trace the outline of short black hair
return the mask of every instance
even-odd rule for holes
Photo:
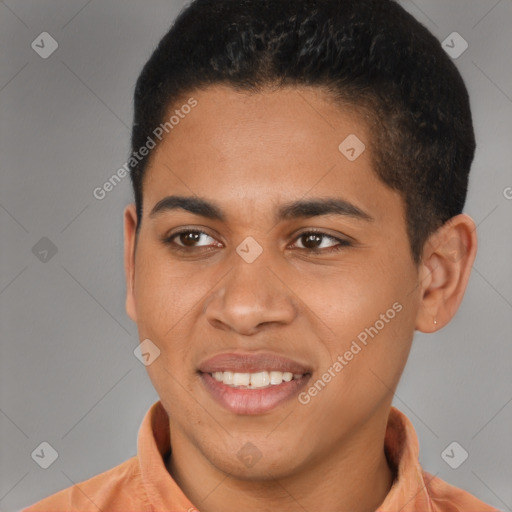
[[[227,85],[237,90],[257,93],[268,87],[295,86],[317,86],[330,93],[333,101],[354,107],[363,113],[372,139],[368,143],[375,171],[381,181],[400,193],[405,205],[407,230],[413,259],[418,265],[424,243],[430,234],[452,217],[462,212],[466,198],[469,172],[475,150],[475,140],[468,94],[461,75],[434,35],[394,0],[194,0],[182,10],[145,65],[136,83],[134,98],[134,118],[131,144],[134,151],[143,146],[155,128],[165,121],[169,108],[188,94],[215,84]],[[131,172],[139,229],[142,218],[142,185],[150,154],[138,162]]]

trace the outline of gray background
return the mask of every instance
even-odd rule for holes
[[[0,274],[1,389],[0,394],[0,510],[15,511],[59,490],[103,472],[136,454],[136,441],[141,419],[157,397],[143,366],[132,353],[138,342],[136,329],[125,313],[122,256],[122,209],[132,199],[128,176],[100,202],[91,194],[128,159],[133,87],[141,67],[182,6],[178,1],[90,0],[5,0],[0,2],[0,147],[1,161],[0,218],[1,233]],[[433,335],[418,334],[393,403],[411,419],[419,435],[423,468],[502,510],[512,510],[512,270],[512,200],[505,197],[505,190],[512,185],[512,133],[511,0],[404,0],[403,5],[441,40],[457,30],[470,46],[456,61],[470,92],[478,145],[465,211],[478,223],[479,250],[463,305],[450,325]],[[59,456],[47,470],[37,466],[30,454],[43,440],[52,444]],[[469,458],[457,469],[450,468],[440,454],[453,440],[468,450]],[[47,31],[58,41],[58,50],[44,60],[30,46],[42,31]],[[50,239],[58,251],[45,262],[37,258],[31,248],[43,237]]]

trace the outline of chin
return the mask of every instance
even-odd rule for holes
[[[268,443],[267,433],[258,438],[242,443],[238,442],[235,447],[226,446],[223,452],[208,453],[203,451],[212,464],[224,473],[230,474],[233,478],[250,481],[260,480],[269,481],[288,477],[299,471],[303,461],[296,460],[299,447],[283,446],[283,442],[276,438],[274,443]],[[260,451],[256,446],[265,447]]]

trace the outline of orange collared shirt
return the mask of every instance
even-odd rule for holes
[[[166,469],[165,457],[170,447],[170,438],[168,416],[161,402],[157,401],[150,408],[143,419],[138,436],[138,454],[113,468],[82,482],[64,489],[26,508],[21,512],[191,512],[197,510],[185,495]],[[419,463],[419,444],[413,425],[404,414],[394,407],[391,407],[385,438],[385,448],[388,459],[397,469],[397,477],[388,494],[376,512],[499,512],[499,510],[486,504],[467,492],[451,485],[423,470]]]

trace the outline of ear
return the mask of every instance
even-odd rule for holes
[[[126,310],[129,317],[135,322],[137,321],[134,292],[135,255],[136,245],[136,236],[137,218],[135,204],[132,203],[127,206],[124,211],[124,262],[126,281]]]
[[[420,305],[417,316],[415,328],[421,332],[430,333],[440,329],[451,321],[460,305],[468,283],[470,274],[477,250],[477,244],[476,225],[470,217],[464,214],[460,214],[451,218],[429,237],[423,249],[422,260],[420,264]]]

